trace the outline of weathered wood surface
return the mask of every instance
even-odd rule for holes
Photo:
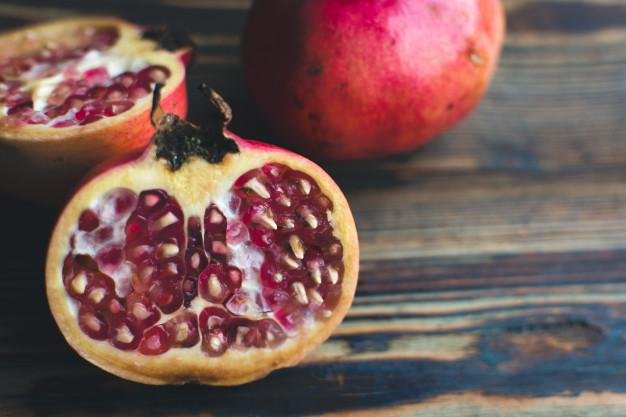
[[[84,362],[67,347],[49,315],[43,290],[42,267],[46,241],[55,214],[3,197],[0,248],[0,415],[5,416],[357,416],[625,416],[626,412],[626,46],[626,4],[620,0],[510,0],[506,2],[509,32],[498,75],[481,108],[468,120],[418,153],[373,163],[328,167],[347,192],[358,222],[363,256],[361,281],[353,309],[334,337],[299,367],[278,372],[257,383],[229,389],[194,386],[174,387],[146,387],[117,379]],[[85,12],[117,14],[142,23],[170,22],[173,26],[190,31],[199,46],[197,64],[190,72],[190,86],[206,80],[222,92],[235,108],[234,130],[248,137],[272,138],[259,120],[242,86],[238,38],[249,2],[245,0],[195,0],[35,1],[0,1],[0,26],[8,28],[28,22]],[[202,117],[202,102],[192,97],[192,118]]]

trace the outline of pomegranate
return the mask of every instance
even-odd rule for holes
[[[165,50],[159,41],[159,31],[139,27],[114,18],[81,18],[32,26],[0,36],[0,175],[11,180],[2,181],[0,189],[40,202],[60,202],[70,186],[95,164],[113,156],[144,148],[154,133],[149,118],[151,105],[150,96],[155,83],[164,83],[163,106],[169,111],[185,117],[187,109],[185,78],[185,64],[191,53],[190,48],[176,45],[170,40],[165,47],[176,50]]]
[[[152,384],[195,382],[219,385],[234,385],[260,378],[276,368],[293,365],[329,336],[345,315],[354,296],[358,270],[358,243],[354,221],[344,196],[329,176],[319,167],[302,156],[262,143],[242,139],[226,129],[231,111],[216,93],[210,91],[215,110],[210,126],[199,128],[156,107],[153,118],[158,129],[153,142],[141,156],[103,167],[81,186],[62,212],[52,236],[46,264],[47,295],[52,312],[67,341],[83,357],[106,370],[127,379]]]
[[[244,69],[251,93],[270,126],[289,144],[319,158],[341,160],[378,157],[415,149],[460,120],[474,108],[487,88],[494,71],[503,39],[504,17],[500,0],[353,0],[277,0],[279,1],[255,1],[250,13],[244,40]]]

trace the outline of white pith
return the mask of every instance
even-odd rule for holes
[[[27,72],[21,74],[20,78],[24,83],[20,89],[24,91],[32,91],[33,110],[40,111],[45,109],[48,99],[56,87],[65,80],[72,79],[79,79],[86,71],[101,67],[106,67],[110,79],[128,71],[136,72],[148,66],[148,62],[140,57],[122,55],[110,49],[105,51],[91,50],[80,58],[64,62],[59,65],[59,72],[52,76],[45,78],[40,78],[36,76],[50,66],[46,64],[37,64]],[[0,107],[0,114],[6,116],[9,108],[3,103]],[[136,104],[150,97],[144,97],[135,101]],[[74,108],[69,113],[73,117]],[[55,120],[62,120],[64,116]]]

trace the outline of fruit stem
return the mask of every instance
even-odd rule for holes
[[[157,131],[153,139],[156,147],[156,159],[164,159],[168,162],[170,169],[174,171],[180,169],[187,159],[195,155],[201,157],[210,163],[220,163],[228,153],[239,153],[236,142],[225,134],[226,127],[232,118],[232,112],[229,106],[218,93],[209,88],[205,83],[199,87],[209,98],[212,104],[208,125],[199,127],[182,119],[175,115],[164,111],[160,104],[161,92],[163,85],[157,84],[154,90],[151,116],[151,120]]]

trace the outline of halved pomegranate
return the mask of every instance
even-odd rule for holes
[[[211,90],[215,111],[211,126],[200,129],[174,115],[155,110],[153,119],[158,128],[153,143],[141,157],[100,170],[78,190],[61,214],[50,243],[46,269],[47,292],[51,310],[64,336],[80,355],[109,372],[131,380],[153,384],[195,382],[220,385],[239,384],[263,377],[273,369],[293,365],[328,337],[346,314],[355,292],[358,270],[358,242],[354,221],[345,198],[331,178],[318,166],[299,155],[262,143],[245,140],[226,130],[231,109]]]
[[[0,173],[5,179],[0,188],[35,201],[54,202],[65,197],[69,187],[93,165],[114,156],[145,147],[154,133],[149,118],[151,93],[156,83],[164,83],[162,106],[169,111],[184,117],[187,110],[185,78],[185,64],[191,53],[190,48],[171,44],[163,46],[154,38],[157,32],[113,18],[81,18],[32,26],[0,36]]]

